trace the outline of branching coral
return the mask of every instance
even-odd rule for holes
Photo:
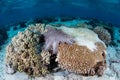
[[[34,32],[38,32],[41,33],[41,34],[45,32],[45,24],[42,24],[38,23],[34,25],[32,24],[28,26],[28,30],[30,30]]]
[[[106,56],[105,51],[104,53],[105,48],[103,44],[98,42],[99,43],[95,43],[95,44],[97,47],[97,48],[94,52],[90,50],[85,46],[78,46],[77,44],[69,45],[64,43],[60,43],[58,50],[57,60],[59,64],[62,69],[65,69],[72,72],[79,73],[85,75],[94,75],[96,74],[100,76],[102,75],[106,67],[106,62],[105,60]]]
[[[40,48],[42,47],[44,42],[43,37],[41,33],[43,30],[43,26],[38,25],[36,26],[38,27],[30,25],[32,26],[28,28],[23,32],[19,32],[17,36],[16,36],[12,39],[12,43],[9,44],[7,48],[6,60],[6,64],[8,64],[8,65],[13,67],[16,71],[24,72],[31,76],[39,76],[44,75],[50,72],[48,71],[47,67],[48,63],[49,65],[50,60],[50,56],[49,52],[44,51]]]
[[[47,31],[43,34],[45,38],[45,41],[44,50],[52,51],[53,54],[57,53],[57,48],[60,42],[65,42],[69,44],[72,44],[74,42],[73,38],[62,31],[60,30],[58,30],[52,27],[46,27],[46,29]]]
[[[107,45],[109,45],[111,41],[111,34],[107,31],[109,30],[107,30],[102,27],[98,26],[94,28],[94,32],[98,34],[99,38]]]

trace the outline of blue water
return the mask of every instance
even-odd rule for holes
[[[50,22],[50,19],[57,19],[58,24],[54,22],[49,23],[52,24],[54,23],[54,25],[58,26],[62,24],[66,24],[66,26],[70,26],[72,23],[73,25],[78,23],[87,20],[85,21],[90,21],[91,19],[91,23],[87,22],[89,23],[86,22],[86,24],[91,24],[94,28],[98,22],[98,24],[103,24],[98,21],[101,21],[107,24],[104,24],[113,28],[106,28],[111,34],[112,40],[111,44],[107,46],[110,47],[111,47],[109,53],[108,57],[113,58],[114,61],[114,56],[112,55],[117,55],[117,51],[116,53],[117,47],[120,47],[120,0],[0,0],[0,64],[0,80],[5,80],[3,74],[4,70],[3,68],[5,55],[6,55],[5,48],[11,40],[13,36],[18,35],[16,34],[20,31],[22,31],[29,25],[30,21],[34,23],[36,18],[36,22],[40,19],[50,18],[49,20]],[[64,21],[60,23],[59,22],[59,21],[61,17],[63,18],[68,17],[66,18],[71,19],[72,17],[72,20],[64,23]],[[73,20],[73,16],[74,17],[76,17],[76,19]],[[112,50],[113,47],[115,49],[116,47],[116,50]],[[117,68],[118,67],[115,67],[116,69],[115,69],[117,73]],[[81,21],[78,19],[79,18],[81,18]],[[115,65],[115,66],[119,64],[120,62],[119,63]],[[116,58],[116,59],[120,59],[120,58]],[[120,55],[119,52],[118,55]],[[120,70],[119,67],[118,70]],[[106,23],[111,23],[109,24]],[[93,19],[93,23],[92,21]],[[113,26],[114,24],[114,28]],[[114,68],[114,66],[112,67]],[[112,74],[114,74],[113,72]],[[8,78],[7,80],[9,80]],[[111,46],[112,44],[112,47]],[[116,54],[113,54],[114,53]],[[109,72],[108,73],[109,75]],[[116,73],[115,74],[116,76]]]
[[[95,18],[103,21],[108,22],[115,24],[119,24],[120,18],[120,0],[0,0],[0,25],[4,25],[18,22],[22,21],[26,21],[37,17],[42,17],[59,16],[70,16],[68,17],[78,16],[84,18]]]

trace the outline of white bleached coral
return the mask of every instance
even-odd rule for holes
[[[62,27],[58,28],[60,29],[67,34],[73,37],[73,38],[75,42],[74,44],[70,45],[69,45],[65,43],[60,43],[59,47],[58,48],[58,53],[56,61],[58,61],[59,64],[61,68],[72,72],[79,73],[85,75],[93,75],[97,74],[98,75],[102,75],[106,67],[106,47],[104,43],[104,42],[99,39],[97,34],[94,32],[86,28],[73,28]]]
[[[104,43],[104,42],[99,39],[97,34],[91,30],[86,28],[70,28],[62,26],[63,27],[58,28],[60,29],[67,34],[68,34],[74,37],[74,39],[78,45],[82,46],[86,46],[92,51],[94,51],[96,48],[95,42],[96,44],[96,42],[100,42],[103,43],[104,47],[106,47]]]

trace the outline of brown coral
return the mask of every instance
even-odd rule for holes
[[[109,45],[111,41],[111,34],[107,31],[109,30],[107,30],[102,27],[98,26],[94,28],[94,32],[98,34],[98,37],[107,45]]]
[[[104,51],[105,51],[105,48],[103,44],[98,42],[96,44],[97,48],[98,49],[94,51],[90,51],[86,46],[79,46],[76,44],[70,45],[63,43],[65,44],[61,43],[59,46],[58,51],[57,60],[61,68],[65,69],[71,72],[79,73],[85,75],[93,75],[97,74],[98,75],[102,75],[106,67],[106,63],[105,60],[106,56],[104,55],[106,55]]]
[[[6,64],[7,64],[13,68],[13,69],[17,71],[24,72],[31,76],[39,76],[44,75],[50,72],[48,70],[47,68],[47,65],[51,63],[48,62],[50,62],[50,58],[51,54],[49,54],[49,52],[44,51],[41,49],[43,45],[44,41],[43,42],[43,37],[41,33],[43,30],[41,26],[32,26],[28,28],[23,32],[19,32],[17,36],[16,36],[12,39],[12,43],[9,44],[7,48],[6,60]]]

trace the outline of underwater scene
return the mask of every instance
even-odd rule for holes
[[[0,0],[0,80],[120,80],[120,0]]]

